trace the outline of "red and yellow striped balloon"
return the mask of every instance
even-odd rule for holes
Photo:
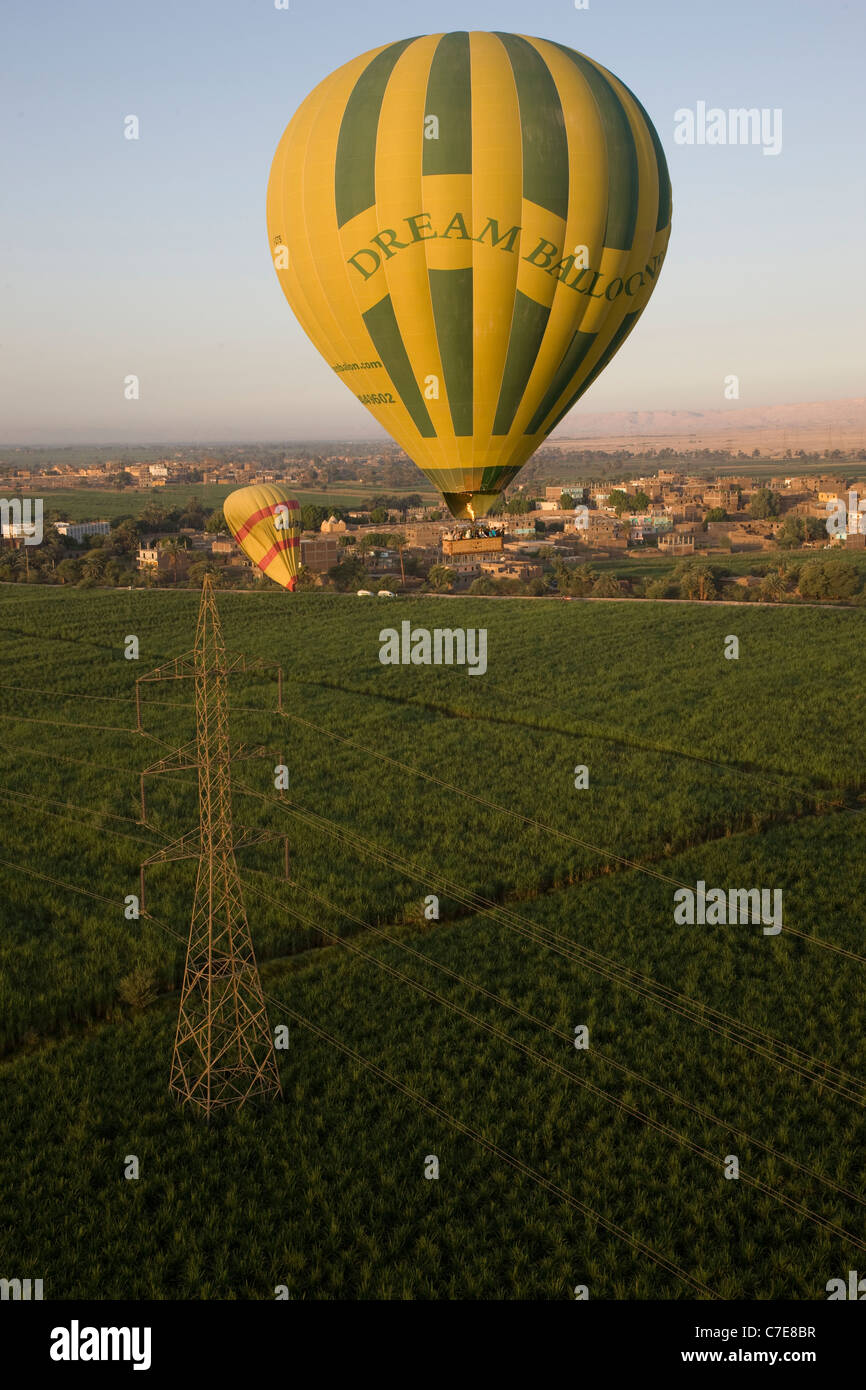
[[[281,488],[268,484],[250,486],[235,491],[226,498],[223,507],[225,519],[236,541],[253,562],[271,579],[290,591],[295,590],[299,566],[301,520],[299,503],[287,495]]]

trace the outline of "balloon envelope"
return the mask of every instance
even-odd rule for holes
[[[670,181],[660,140],[641,104],[619,79],[591,59],[557,43],[505,33],[459,32],[403,40],[372,50],[339,68],[309,94],[284,132],[273,161],[266,202],[271,249],[283,292],[308,335],[338,375],[438,488],[455,516],[480,516],[600,373],[632,329],[651,294],[668,244],[671,213]]]
[[[232,492],[225,500],[223,507],[225,519],[235,539],[247,555],[268,577],[289,590],[295,589],[299,565],[301,521],[299,503],[278,487],[267,484],[247,487]]]

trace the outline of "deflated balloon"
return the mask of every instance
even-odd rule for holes
[[[479,517],[607,365],[641,315],[656,282],[670,235],[671,187],[659,137],[640,103],[622,82],[594,61],[555,42],[503,33],[459,32],[403,40],[372,50],[339,68],[305,99],[280,141],[271,169],[267,205],[270,245],[282,289],[308,336],[351,390],[440,490],[454,516]]]
[[[278,487],[266,484],[246,487],[232,492],[226,499],[223,505],[225,519],[235,539],[250,559],[270,578],[288,590],[295,590],[299,565],[301,523],[299,503]]]

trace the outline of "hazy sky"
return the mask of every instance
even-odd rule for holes
[[[665,146],[673,185],[673,229],[667,260],[653,299],[631,338],[564,425],[577,429],[581,411],[726,407],[722,383],[729,372],[740,376],[740,406],[864,395],[864,131],[866,26],[861,0],[589,0],[588,10],[575,10],[573,0],[381,0],[377,5],[291,0],[288,12],[265,0],[3,0],[0,32],[5,72],[0,96],[2,212],[0,442],[274,439],[381,435],[377,424],[318,355],[297,324],[278,286],[267,244],[264,189],[278,137],[304,97],[329,71],[368,48],[409,35],[458,29],[500,29],[552,38],[585,52],[618,74],[641,98]],[[782,108],[782,150],[775,158],[755,146],[677,145],[674,111],[706,106]],[[123,400],[123,377],[140,376],[141,400]],[[141,139],[125,140],[122,121],[131,113],[140,119]]]

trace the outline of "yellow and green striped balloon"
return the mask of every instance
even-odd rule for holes
[[[608,363],[634,326],[654,287],[667,248],[671,216],[670,182],[660,139],[639,101],[621,81],[594,61],[556,42],[504,33],[458,32],[402,40],[368,52],[336,70],[308,95],[284,133],[273,161],[266,202],[271,250],[284,293],[307,334],[342,379],[441,492],[455,517],[480,517]]]

